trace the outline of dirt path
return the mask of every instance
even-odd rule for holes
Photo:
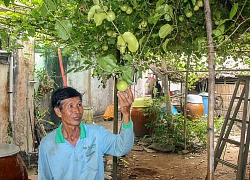
[[[182,155],[179,155],[175,153],[148,152],[145,150],[139,151],[137,150],[133,150],[120,160],[121,167],[120,165],[119,169],[120,175],[119,179],[126,180],[132,179],[143,180],[152,180],[156,179],[161,180],[166,180],[170,179],[178,180],[201,179],[205,179],[207,172],[207,156],[206,152]],[[230,180],[236,179],[236,174],[234,169],[219,164],[215,172],[215,180]],[[235,160],[236,154],[232,146],[225,156],[232,162]],[[245,179],[248,179],[248,171],[246,177]]]
[[[140,139],[135,142],[134,149],[125,156],[121,158],[119,162],[118,173],[118,180],[129,180],[133,179],[140,180],[178,180],[205,179],[207,172],[207,154],[206,150],[199,152],[192,153],[188,153],[184,155],[180,155],[176,153],[165,153],[158,151],[153,150],[148,148],[144,143],[140,143]],[[233,169],[219,163],[215,171],[215,180],[236,180],[236,171]],[[232,145],[228,145],[223,153],[223,159],[234,164],[237,164],[238,152],[239,148]],[[102,125],[112,131],[113,126],[112,121],[108,122],[100,121],[98,124]],[[235,128],[231,138],[237,140],[240,138],[239,133],[239,129]],[[247,165],[245,180],[249,179],[249,160]],[[215,147],[216,145],[216,139],[215,141]]]
[[[198,152],[180,155],[176,153],[165,153],[157,151],[152,150],[142,145],[135,145],[132,151],[127,154],[126,156],[121,158],[119,169],[120,174],[119,179],[124,180],[134,179],[141,180],[178,180],[201,179],[205,180],[207,172],[207,154],[206,150]],[[236,171],[233,169],[219,163],[215,171],[215,180],[236,180]],[[223,153],[222,159],[237,165],[238,152],[239,148],[232,145],[225,148],[227,149]],[[246,171],[245,180],[249,179],[249,162]]]

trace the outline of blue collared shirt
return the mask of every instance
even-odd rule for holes
[[[55,130],[43,138],[40,144],[39,149],[38,172],[38,180],[104,180],[104,170],[103,155],[106,154],[114,156],[121,156],[127,153],[132,149],[134,142],[133,124],[131,120],[128,124],[122,124],[121,133],[116,135],[112,133],[108,130],[101,126],[96,125],[84,124],[80,123],[80,136],[77,142],[75,147],[68,142],[63,136],[62,131],[62,124]]]

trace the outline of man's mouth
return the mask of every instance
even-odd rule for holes
[[[78,117],[77,117],[72,118],[76,121],[81,121],[82,117],[80,116]]]

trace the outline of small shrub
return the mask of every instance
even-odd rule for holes
[[[166,102],[164,97],[161,97],[154,99],[152,105],[148,107],[144,112],[150,117],[146,126],[152,130],[152,134],[151,135],[152,141],[162,146],[174,146],[176,151],[184,148],[185,144],[184,129],[184,117],[183,113],[178,113],[180,114],[168,116],[164,108],[165,102]],[[204,147],[207,145],[207,121],[203,117],[192,120],[186,120],[186,143],[187,147],[199,146]],[[219,118],[215,118],[214,121],[215,133],[218,133],[221,128],[223,120],[223,116]]]

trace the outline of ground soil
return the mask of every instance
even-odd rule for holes
[[[207,172],[207,154],[205,150],[200,152],[192,153],[188,153],[184,155],[180,155],[177,153],[165,153],[158,151],[153,152],[149,152],[146,150],[137,150],[141,148],[135,146],[132,151],[120,160],[119,171],[118,179],[127,180],[133,179],[142,180],[172,180],[170,179],[178,180],[201,179],[205,179]],[[233,169],[226,166],[219,164],[215,171],[215,180],[231,180],[236,179],[236,171]],[[224,157],[228,159],[229,162],[237,162],[237,151],[235,147],[229,147]],[[248,171],[246,177],[245,179],[248,179]]]
[[[119,162],[117,179],[122,180],[129,180],[133,179],[142,180],[178,180],[205,179],[207,174],[208,158],[206,149],[202,149],[189,152],[185,154],[179,154],[175,152],[166,152],[158,151],[153,149],[149,149],[148,144],[143,139],[137,137],[133,149],[126,156],[119,158]],[[219,163],[214,173],[214,180],[236,180],[236,172],[234,169]],[[238,153],[239,147],[229,144],[226,148],[221,158],[233,164],[237,164]],[[231,138],[235,140],[239,140],[240,136],[240,131],[236,126],[232,132]],[[110,129],[112,128],[112,122],[102,122],[101,125],[105,126]],[[245,180],[249,178],[249,160],[246,169],[246,173]],[[217,140],[216,136],[215,147]]]
[[[208,158],[206,149],[193,152],[189,152],[185,154],[181,154],[168,152],[155,151],[150,150],[142,144],[138,145],[135,144],[134,148],[126,156],[121,158],[119,168],[119,179],[124,180],[136,179],[139,180],[178,180],[201,179],[205,179],[207,174]],[[219,163],[214,173],[214,180],[236,180],[236,172],[234,169]],[[226,149],[221,158],[233,164],[237,164],[238,152],[239,148],[232,145],[227,145]],[[246,173],[245,180],[249,178],[249,160],[246,169]],[[236,140],[240,136],[235,136]]]

